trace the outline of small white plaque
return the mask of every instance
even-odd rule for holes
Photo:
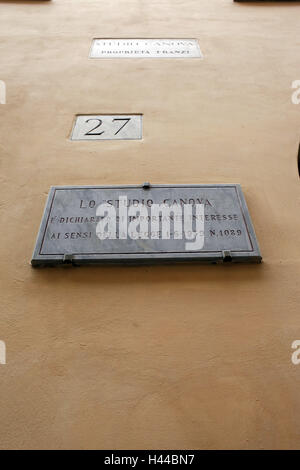
[[[76,117],[75,124],[72,133],[71,140],[133,140],[142,139],[142,115],[80,115]]]
[[[92,45],[90,56],[90,58],[203,58],[199,45],[197,40],[193,39],[94,39]]]

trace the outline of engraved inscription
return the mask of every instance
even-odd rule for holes
[[[203,58],[199,45],[197,40],[193,39],[94,39],[91,50],[90,57],[93,58]]]

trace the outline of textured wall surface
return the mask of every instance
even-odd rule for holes
[[[7,365],[0,365],[0,448],[132,448],[300,448],[300,367],[291,363],[291,342],[300,338],[300,260],[299,233],[300,183],[296,165],[300,130],[300,107],[291,103],[291,82],[300,78],[300,3],[234,3],[230,0],[54,0],[50,2],[0,1],[0,77],[7,85],[7,105],[0,105],[0,142],[1,288],[0,339],[7,343]],[[50,185],[140,184],[144,181],[155,183],[242,183],[265,262],[261,265],[80,268],[33,270],[29,263]],[[93,37],[175,37],[198,38],[205,60],[88,60],[88,55]],[[140,141],[71,142],[69,138],[75,114],[144,113],[144,138]]]

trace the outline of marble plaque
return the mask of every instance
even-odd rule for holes
[[[76,116],[75,124],[72,131],[71,140],[135,140],[142,139],[142,115],[128,115],[123,114],[119,115],[80,115]]]
[[[198,58],[202,59],[203,57],[197,40],[193,39],[94,39],[91,47],[90,58],[96,59],[111,58]]]
[[[198,262],[214,263],[227,262],[261,262],[261,257],[253,226],[240,185],[236,184],[196,185],[152,185],[146,183],[140,186],[76,186],[52,187],[46,205],[32,259],[32,266],[43,266],[70,263],[75,265],[86,264],[125,263],[138,264],[145,263]]]

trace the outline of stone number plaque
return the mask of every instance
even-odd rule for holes
[[[261,257],[254,230],[243,194],[240,186],[236,184],[198,185],[153,185],[145,184],[141,186],[80,186],[52,187],[46,205],[32,259],[32,266],[60,265],[65,263],[82,264],[127,263],[197,262],[216,263],[229,261],[236,262],[261,262]]]
[[[91,47],[90,58],[96,59],[105,58],[203,58],[199,45],[197,40],[193,39],[94,39]]]
[[[71,140],[127,140],[142,139],[142,115],[81,115],[76,117],[76,120],[72,131]]]

